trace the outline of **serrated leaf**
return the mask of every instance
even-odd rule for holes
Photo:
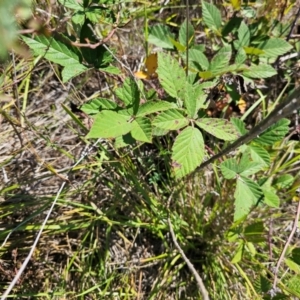
[[[257,184],[248,178],[246,177],[241,176],[237,181],[237,185],[236,190],[234,195],[235,199],[235,204],[234,221],[236,221],[248,215],[252,206],[255,205],[258,200],[262,195],[262,193],[261,189],[258,184]]]
[[[264,166],[266,167],[270,166],[271,161],[270,160],[270,156],[268,152],[263,148],[256,145],[249,145],[247,149],[249,152],[252,160],[260,163]]]
[[[281,119],[273,125],[268,128],[265,132],[260,135],[261,136],[257,138],[253,141],[259,144],[266,145],[272,145],[277,141],[279,141],[283,139],[285,135],[289,132],[289,128],[290,120],[286,119]]]
[[[185,20],[180,27],[179,34],[179,42],[180,44],[185,46],[186,47],[192,46],[194,41],[194,29],[191,23],[186,20]],[[188,45],[187,43],[188,41]]]
[[[238,36],[240,47],[247,46],[249,45],[250,41],[250,31],[248,27],[245,23],[246,22],[242,21],[238,30]]]
[[[131,131],[131,134],[133,138],[139,141],[150,143],[151,143],[152,139],[152,128],[150,120],[146,118],[137,118],[132,122],[133,127]]]
[[[293,295],[299,298],[300,296],[300,275],[298,274],[293,276],[288,280],[287,284],[288,288],[292,291]]]
[[[58,0],[59,3],[68,8],[69,8],[73,9],[77,11],[83,9],[82,1],[72,0]]]
[[[90,115],[91,114],[95,114],[104,109],[114,110],[115,109],[118,107],[116,103],[111,101],[107,99],[101,98],[96,98],[86,103],[81,106],[81,110]]]
[[[214,31],[218,31],[220,29],[221,25],[221,14],[217,7],[215,5],[202,1],[202,14],[203,20],[206,26]]]
[[[284,175],[280,175],[274,182],[274,185],[279,189],[286,189],[290,187],[293,183],[295,179],[292,175],[288,174],[282,174]]]
[[[119,99],[122,100],[127,108],[133,108],[133,114],[136,114],[138,110],[140,99],[140,95],[138,87],[136,83],[133,79],[129,78],[126,78],[121,88],[117,88],[115,91],[116,94]]]
[[[258,48],[264,51],[264,52],[262,55],[262,56],[270,58],[276,58],[279,56],[284,54],[289,51],[293,48],[291,44],[280,38],[271,38],[259,44]]]
[[[243,48],[239,48],[239,49],[236,55],[235,60],[235,64],[239,66],[240,65],[241,65],[246,61],[247,57],[245,50]]]
[[[179,65],[177,61],[168,54],[158,53],[158,64],[157,73],[161,84],[167,93],[171,96],[178,99],[183,92],[183,90],[185,83],[185,73],[183,69]]]
[[[63,83],[65,83],[69,81],[72,78],[79,75],[84,72],[90,69],[83,65],[78,63],[79,64],[74,64],[71,66],[67,66],[63,68],[62,73],[62,77]]]
[[[172,164],[175,175],[176,178],[180,178],[190,173],[195,170],[197,166],[201,164],[204,154],[204,143],[203,138],[201,132],[197,128],[193,127],[187,127],[177,136],[174,144],[172,148]]]
[[[209,68],[209,69],[212,73],[216,74],[228,67],[231,57],[232,54],[232,50],[230,45],[229,45],[220,49],[216,55],[215,55],[211,61]]]
[[[167,49],[173,49],[173,45],[169,38],[170,37],[174,39],[174,35],[170,32],[169,27],[168,27],[164,25],[156,25],[149,28],[148,42],[162,48]]]
[[[197,104],[197,96],[194,95],[194,90],[192,85],[187,82],[186,83],[185,90],[184,103],[187,110],[187,113],[190,118],[194,118],[195,114],[196,114]]]
[[[264,196],[264,203],[270,207],[277,208],[281,207],[280,206],[280,200],[276,193],[274,189],[269,189],[271,188],[267,186],[266,188],[264,187],[262,187],[262,189]]]
[[[273,76],[277,74],[276,70],[271,66],[266,64],[262,64],[260,65],[251,65],[248,69],[243,71],[243,75],[247,77],[254,78],[268,78]]]
[[[87,136],[87,138],[114,138],[119,136],[124,135],[129,132],[132,128],[132,123],[127,122],[130,120],[130,116],[121,115],[114,111],[104,110],[96,115],[94,122],[90,131]]]
[[[72,17],[72,19],[71,19],[74,24],[78,25],[83,26],[83,25],[85,21],[85,14],[83,10],[80,10],[76,11]]]
[[[244,152],[239,163],[237,173],[245,177],[245,176],[249,176],[254,174],[261,170],[262,166],[262,164],[258,162],[252,161],[251,162],[250,155],[250,154],[246,152],[245,154]]]
[[[235,127],[240,135],[240,136],[245,135],[248,131],[245,127],[245,123],[239,119],[237,118],[231,118],[230,120],[231,122]]]
[[[238,172],[238,167],[237,160],[233,158],[230,158],[221,163],[220,168],[221,171],[223,176],[227,179],[231,179],[235,178]]]
[[[189,62],[193,64],[191,65],[196,68],[200,71],[201,70],[207,70],[209,67],[209,62],[207,58],[203,52],[197,49],[190,49],[189,52]]]
[[[174,109],[170,109],[161,113],[153,120],[152,124],[157,127],[168,130],[175,130],[179,129],[188,125],[189,121],[181,112],[181,111]]]
[[[148,115],[154,113],[171,109],[172,108],[177,108],[177,105],[174,103],[169,102],[165,101],[149,101],[141,105],[137,113],[137,116],[140,117]]]
[[[202,129],[206,131],[212,135],[220,139],[228,141],[237,139],[239,136],[239,134],[236,128],[230,121],[222,119],[214,118],[201,118],[196,121],[196,124]]]
[[[166,135],[169,131],[169,130],[164,129],[156,127],[157,126],[153,126],[152,129],[152,135],[155,136],[162,136]]]
[[[80,63],[80,58],[78,53],[76,49],[69,47],[64,43],[60,41],[56,40],[52,37],[48,38],[44,36],[40,35],[33,39],[28,37],[22,36],[22,38],[27,45],[33,50],[35,55],[41,55],[52,62],[56,63],[62,66],[65,66],[70,68],[73,66],[78,66]]]

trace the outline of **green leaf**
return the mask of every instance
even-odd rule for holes
[[[34,39],[23,36],[21,37],[27,45],[31,48],[36,56],[41,55],[50,61],[51,61],[65,67],[62,72],[62,76],[63,82],[66,82],[72,78],[88,70],[88,68],[80,63],[80,56],[77,50],[71,46],[67,44],[68,40],[64,43],[53,38],[48,38],[44,36],[40,35],[35,37]]]
[[[289,128],[290,120],[286,119],[281,119],[269,128],[257,138],[253,141],[259,144],[266,145],[272,145],[277,141],[279,141],[283,139],[285,135],[289,132]]]
[[[228,159],[222,163],[221,162],[220,169],[225,179],[232,179],[236,177],[238,173],[238,164],[236,159],[232,158]]]
[[[63,68],[62,73],[62,77],[63,83],[65,83],[69,81],[72,78],[79,75],[84,72],[90,69],[83,65],[78,63],[71,66],[67,66]]]
[[[251,224],[246,227],[244,231],[244,235],[247,242],[256,243],[260,243],[265,241],[266,230],[263,222],[259,221]]]
[[[211,61],[210,65],[209,70],[215,74],[220,73],[218,72],[222,71],[229,65],[232,53],[231,46],[229,45],[220,49],[216,55],[215,55]]]
[[[171,42],[176,48],[178,52],[184,52],[186,49],[186,47],[178,42],[172,38],[169,38]]]
[[[253,47],[248,47],[244,46],[243,48],[246,54],[250,55],[254,55],[258,56],[264,54],[264,51],[260,49]]]
[[[259,65],[251,65],[248,69],[248,70],[243,71],[243,75],[247,77],[254,78],[268,78],[273,76],[277,74],[276,70],[271,66],[266,64],[263,64]]]
[[[245,135],[248,131],[245,127],[245,123],[239,119],[237,118],[231,118],[230,120],[231,122],[235,127],[240,135],[240,136]]]
[[[81,106],[81,110],[83,111],[87,114],[95,114],[104,109],[113,110],[117,108],[118,107],[116,103],[111,101],[107,99],[101,98],[96,98],[86,103]]]
[[[115,138],[114,147],[117,148],[128,147],[130,145],[134,145],[136,142],[136,140],[132,137],[130,133],[127,133],[127,134],[120,136],[119,136]]]
[[[258,48],[264,51],[265,52],[261,55],[270,58],[276,58],[279,56],[284,54],[289,51],[293,48],[291,44],[280,38],[271,38],[266,41],[263,42],[258,45]]]
[[[78,51],[72,47],[67,45],[67,44],[60,41],[56,40],[52,37],[48,38],[44,36],[40,35],[33,38],[22,36],[22,38],[27,45],[33,50],[35,55],[41,55],[52,62],[56,63],[62,66],[65,66],[70,68],[73,66],[78,66],[80,63],[80,57]]]
[[[188,125],[189,121],[181,112],[181,111],[174,109],[170,109],[161,113],[154,119],[152,123],[153,125],[162,129],[172,130],[176,130],[186,126]]]
[[[282,174],[284,175],[280,175],[274,182],[274,187],[275,185],[277,189],[286,189],[290,187],[293,183],[295,179],[292,175],[288,174]]]
[[[242,242],[240,242],[232,259],[231,258],[231,263],[239,263],[242,259],[243,254],[244,250],[244,243]]]
[[[110,65],[106,67],[100,67],[99,70],[101,70],[103,72],[115,75],[119,75],[121,74],[121,70],[118,68],[114,66]]]
[[[146,118],[136,118],[133,122],[133,127],[131,131],[131,134],[133,138],[139,141],[150,143],[151,143],[152,139],[152,129],[150,120]]]
[[[186,47],[192,46],[194,41],[194,29],[191,23],[186,20],[185,20],[181,26],[179,32],[179,42],[180,44],[185,46]],[[188,46],[187,44],[188,41]],[[188,36],[187,34],[188,32]]]
[[[288,288],[292,291],[293,295],[297,297],[295,298],[299,298],[300,296],[300,275],[298,274],[293,276],[288,280],[287,284]]]
[[[206,26],[212,30],[214,31],[218,31],[220,29],[221,25],[221,14],[217,7],[214,5],[204,1],[202,1],[202,14],[203,20]]]
[[[152,129],[152,135],[155,136],[162,136],[166,135],[169,131],[169,130],[164,129],[156,127],[157,126],[153,126]]]
[[[261,170],[262,166],[262,164],[258,162],[252,161],[251,162],[250,154],[246,152],[245,154],[244,152],[239,163],[237,173],[240,175],[245,176],[249,176],[254,174]]]
[[[175,175],[176,178],[180,178],[190,173],[195,170],[197,166],[201,164],[204,154],[204,143],[203,138],[201,132],[197,128],[189,126],[182,131],[176,138],[175,142],[172,148],[172,159],[173,163],[172,164]]]
[[[239,48],[239,49],[236,55],[235,60],[235,64],[239,66],[240,65],[241,65],[246,61],[247,57],[245,50],[243,48]]]
[[[83,10],[80,10],[76,11],[72,17],[72,22],[77,25],[83,26],[83,25],[85,21],[85,14]]]
[[[252,206],[256,204],[258,200],[262,195],[262,192],[260,186],[248,178],[246,177],[241,176],[237,181],[237,185],[236,190],[234,195],[235,199],[235,204],[234,221],[236,221],[248,215]]]
[[[266,186],[268,187],[262,187],[262,189],[264,196],[264,203],[270,207],[277,208],[281,207],[280,206],[280,200],[276,193],[275,189],[270,187],[271,186]]]
[[[76,11],[81,10],[82,10],[83,7],[82,2],[83,1],[71,0],[59,0],[57,1],[65,7],[76,10]]]
[[[237,139],[239,136],[239,134],[236,128],[232,123],[228,121],[223,119],[213,118],[201,118],[196,121],[196,124],[202,129],[206,131],[212,135],[220,139],[228,141]]]
[[[177,105],[174,103],[169,102],[165,101],[149,101],[141,105],[137,113],[137,116],[140,117],[145,116],[150,114],[155,113],[162,111],[168,110],[172,108],[177,108]]]
[[[250,31],[248,27],[245,23],[246,22],[242,21],[240,26],[238,30],[238,36],[240,47],[247,46],[249,45],[250,41]]]
[[[193,63],[192,64],[191,66],[197,68],[197,70],[207,70],[209,67],[209,62],[207,58],[203,52],[197,49],[190,49],[189,52],[189,62]]]
[[[221,163],[220,168],[224,178],[228,179],[232,179],[241,176],[246,177],[244,176],[249,176],[261,170],[261,165],[260,163],[251,161],[248,155],[244,154],[239,162],[234,158],[227,159],[227,160]]]
[[[122,87],[115,90],[115,92],[118,98],[123,101],[123,102],[127,108],[133,108],[133,114],[136,114],[138,110],[140,98],[140,95],[138,87],[135,81],[131,78],[127,77],[124,82]]]
[[[259,146],[255,145],[250,145],[247,147],[247,151],[249,151],[250,155],[252,160],[258,162],[264,166],[265,167],[271,166],[270,165],[271,161],[270,160],[270,156],[268,152],[263,148]]]
[[[174,39],[174,35],[172,34],[167,26],[163,25],[156,25],[149,28],[148,42],[162,48],[167,49],[173,49],[173,45],[169,38],[170,37]]]
[[[94,122],[90,131],[87,136],[87,138],[114,138],[119,136],[124,135],[129,132],[133,128],[132,123],[127,122],[132,117],[119,114],[117,112],[105,110],[96,115]]]
[[[190,118],[194,118],[196,115],[198,111],[197,102],[199,95],[195,92],[198,92],[198,89],[195,89],[192,84],[191,84],[187,82],[186,81],[185,86],[184,102],[187,112],[187,113]],[[202,92],[201,89],[200,92]]]
[[[160,83],[168,94],[173,97],[179,99],[182,94],[185,83],[185,73],[183,69],[179,65],[177,61],[169,55],[162,53],[158,53],[158,65],[157,72]]]

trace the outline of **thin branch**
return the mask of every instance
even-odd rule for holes
[[[273,286],[273,290],[276,291],[276,288],[278,280],[278,274],[279,268],[284,258],[286,252],[296,231],[298,227],[299,218],[300,214],[300,202],[299,200],[297,210],[293,225],[292,230],[290,234],[282,252],[276,266],[274,279]]]
[[[175,233],[174,233],[171,222],[170,217],[168,217],[168,222],[172,239],[177,250],[178,250],[189,269],[195,278],[196,281],[200,291],[203,297],[203,300],[209,300],[209,296],[206,288],[200,276],[197,272],[195,268],[188,258],[186,256],[184,252],[181,248],[176,239]]]

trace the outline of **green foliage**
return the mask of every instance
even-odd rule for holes
[[[226,114],[225,108],[220,116],[210,117],[207,110],[211,93],[226,76],[239,76],[249,83],[256,79],[267,79],[277,74],[273,64],[280,56],[289,52],[294,46],[283,39],[288,27],[277,24],[266,26],[266,19],[253,19],[257,10],[238,1],[231,1],[232,8],[239,12],[227,21],[215,5],[201,1],[202,18],[197,25],[203,28],[209,43],[197,44],[196,37],[199,28],[194,27],[190,20],[184,20],[174,32],[166,23],[147,27],[147,47],[155,46],[161,48],[157,55],[158,67],[150,83],[133,77],[130,71],[118,80],[118,84],[111,85],[112,95],[102,94],[96,96],[79,108],[93,120],[89,130],[67,107],[63,108],[84,131],[87,139],[107,139],[119,156],[125,147],[126,155],[121,157],[117,177],[136,187],[136,194],[144,197],[142,206],[150,206],[149,211],[141,209],[136,215],[147,214],[146,227],[164,236],[167,214],[165,207],[160,205],[151,192],[146,191],[139,181],[145,179],[155,186],[155,193],[163,195],[160,201],[165,201],[165,196],[170,190],[182,188],[185,179],[199,167],[207,155],[206,150],[217,152],[248,132],[248,123],[233,117],[229,120],[221,118]],[[187,211],[197,206],[198,211],[194,213],[187,212],[185,216],[194,226],[193,231],[197,237],[211,231],[214,218],[224,212],[233,218],[232,229],[218,227],[218,236],[226,231],[231,249],[224,243],[227,253],[239,274],[247,283],[247,290],[266,294],[271,288],[267,272],[260,272],[260,266],[256,265],[258,275],[252,283],[247,274],[239,268],[245,258],[252,262],[264,251],[256,251],[259,246],[265,251],[266,221],[248,218],[258,207],[268,211],[279,208],[283,200],[277,191],[290,189],[296,178],[274,168],[276,149],[289,131],[289,120],[283,118],[247,144],[235,150],[234,157],[226,158],[214,168],[215,185],[211,195],[203,195],[193,186],[184,185],[195,195],[193,201],[204,203],[200,208],[190,201]],[[109,34],[126,23],[125,4],[120,13],[117,1],[67,0],[58,0],[69,18],[67,29],[71,34],[64,33],[21,35],[22,41],[31,49],[32,53],[62,67],[60,76],[64,83],[93,69],[105,74],[121,74],[124,70],[116,59],[117,50],[106,46],[105,39]],[[165,164],[160,171],[155,163],[147,165],[138,151],[144,143],[151,143]],[[179,240],[190,243],[184,234],[189,226],[176,212],[172,216]],[[285,262],[288,267],[298,274],[300,270],[299,251],[295,249]],[[295,295],[299,295],[299,277],[291,278],[284,283]],[[238,98],[232,97],[231,101],[236,102],[241,95],[230,84],[225,82],[228,94],[231,87],[232,93],[236,92]],[[135,164],[139,164],[147,171],[141,176]],[[203,172],[199,171],[199,180],[204,187]],[[224,286],[225,278],[221,273],[219,286]],[[208,217],[203,207],[207,206],[212,212]],[[12,35],[11,40],[15,37],[17,27],[13,25]],[[135,223],[127,223],[141,226],[142,222],[139,218]],[[223,205],[226,198],[235,200]],[[163,186],[168,179],[171,187]],[[107,152],[103,151],[100,157],[106,157]],[[225,192],[228,184],[231,193]],[[218,194],[220,198],[216,201],[213,197]],[[179,258],[175,257],[170,265]],[[149,154],[149,162],[153,159]]]
[[[0,13],[1,17],[0,22],[0,60],[5,59],[7,55],[7,50],[12,48],[15,44],[19,27],[17,22],[23,22],[27,20],[30,16],[31,12],[30,6],[31,2],[30,0],[3,0],[0,4]],[[15,15],[19,16],[17,21]]]

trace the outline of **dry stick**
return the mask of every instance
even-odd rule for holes
[[[171,234],[173,242],[176,248],[177,249],[193,275],[196,281],[200,291],[203,297],[203,300],[209,300],[209,296],[206,288],[201,277],[200,276],[193,265],[187,257],[184,252],[181,248],[177,241],[171,222],[170,217],[169,215],[167,219]],[[169,209],[170,204],[173,194],[174,194],[174,190],[170,195],[168,199],[167,205],[168,211]]]
[[[267,118],[266,118],[244,135],[231,144],[226,148],[209,159],[200,165],[189,177],[196,172],[205,167],[217,159],[229,153],[240,146],[251,141],[252,140],[257,137],[271,126],[281,119],[286,117],[292,114],[300,108],[300,88],[298,87],[281,103],[271,112]]]
[[[188,267],[191,272],[195,278],[198,286],[203,297],[203,300],[209,300],[209,296],[205,286],[200,276],[197,272],[195,268],[188,258],[186,256],[184,252],[181,248],[176,239],[175,233],[174,233],[171,222],[170,217],[168,217],[168,222],[170,230],[171,235],[175,246],[181,255]]]
[[[16,275],[4,293],[1,298],[1,300],[5,300],[13,288],[20,278],[26,267],[32,256],[40,238],[46,224],[59,197],[65,186],[67,182],[65,181],[64,181],[59,189],[55,198],[43,222],[35,240],[28,255],[21,266]],[[89,153],[100,141],[101,143],[101,139],[98,139],[89,149],[87,145],[87,147],[85,151],[84,150],[81,156],[76,163],[75,163],[67,174],[71,172],[71,170],[77,166]]]
[[[299,218],[300,214],[300,201],[298,201],[298,206],[296,215],[294,221],[293,227],[288,239],[281,254],[276,266],[274,279],[273,286],[273,290],[276,291],[276,287],[278,279],[278,273],[280,265],[283,260],[288,247],[298,227]]]

